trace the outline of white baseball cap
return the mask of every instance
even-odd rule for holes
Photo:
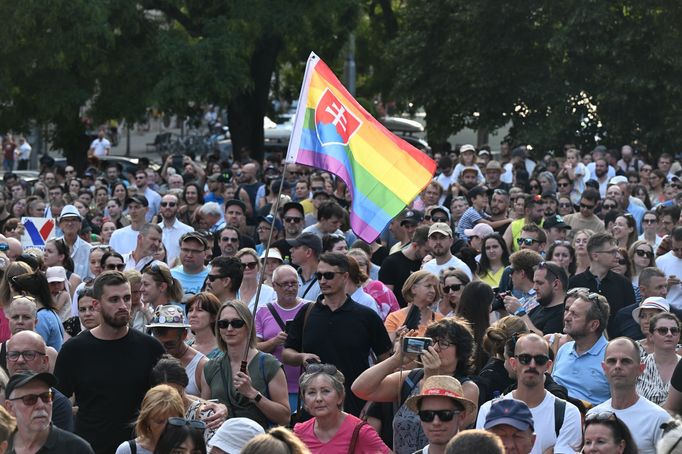
[[[208,443],[207,447],[210,451],[214,446],[229,454],[239,454],[247,443],[253,438],[265,432],[262,426],[249,418],[239,417],[227,419],[214,434]]]

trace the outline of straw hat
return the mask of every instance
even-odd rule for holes
[[[437,375],[439,376],[432,376],[424,380],[420,393],[407,399],[405,403],[408,408],[413,411],[418,412],[419,403],[423,397],[445,397],[453,400],[463,406],[467,414],[473,413],[476,409],[476,404],[464,397],[462,386],[458,380],[451,376]]]

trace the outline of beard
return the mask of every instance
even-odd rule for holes
[[[537,295],[536,300],[539,304],[540,306],[545,307],[551,303],[553,299],[553,295],[550,293],[551,294],[541,296]]]
[[[128,324],[130,320],[130,313],[122,314],[122,313],[111,315],[103,311],[101,313],[102,318],[102,322],[108,325],[113,328],[122,328]]]

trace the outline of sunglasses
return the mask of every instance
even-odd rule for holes
[[[178,204],[175,202],[161,202],[160,205],[162,207],[174,207]]]
[[[537,355],[523,354],[515,355],[521,365],[530,365],[533,360],[537,366],[544,366],[548,362],[550,358],[546,355]]]
[[[21,355],[27,361],[32,361],[38,356],[45,356],[45,354],[37,351],[31,350],[27,350],[23,351],[7,351],[7,359],[11,361],[17,361]]]
[[[252,270],[254,270],[258,264],[258,262],[249,262],[247,263],[242,263],[245,269]]]
[[[460,290],[463,286],[463,284],[455,284],[448,286],[444,285],[443,288],[443,292],[446,293],[450,293],[450,291],[455,292]]]
[[[284,221],[288,223],[298,223],[302,221],[304,219],[301,217],[284,217]]]
[[[281,288],[294,288],[298,287],[298,282],[273,282],[275,285]]]
[[[654,330],[660,335],[664,336],[668,334],[669,333],[674,336],[679,334],[680,332],[680,328],[676,327],[659,327]]]
[[[189,420],[182,418],[176,417],[172,417],[168,419],[168,424],[174,426],[179,427],[188,426],[194,429],[202,431],[206,430],[206,425],[203,421],[195,420]]]
[[[627,260],[625,259],[620,259],[616,262],[620,265],[625,265],[627,264]]]
[[[570,185],[570,183],[558,183],[557,187],[569,187]]]
[[[589,210],[591,210],[595,208],[595,205],[589,205],[582,203],[580,203],[580,207]]]
[[[343,272],[334,272],[331,271],[327,272],[317,272],[314,274],[317,280],[319,281],[323,278],[328,281],[334,279],[336,274],[343,274]]]
[[[643,223],[648,224],[654,224],[658,221],[655,219],[645,219],[644,218]]]
[[[40,394],[30,394],[23,396],[11,399],[6,399],[12,401],[20,400],[27,406],[32,406],[36,404],[39,398],[43,403],[48,404],[52,402],[52,392],[53,391],[49,390],[45,392]]]
[[[107,264],[105,267],[106,270],[114,270],[123,271],[125,268],[125,264]]]
[[[438,222],[447,223],[448,221],[448,219],[443,217],[444,218],[438,217],[432,217],[431,219],[434,223]]]
[[[208,273],[207,278],[209,282],[213,282],[217,279],[222,279],[230,276],[225,275],[217,275],[209,274]]]
[[[531,246],[534,242],[540,243],[540,241],[532,238],[518,238],[517,240],[517,244],[520,246],[525,244],[527,246]]]
[[[217,321],[217,325],[219,329],[226,329],[230,327],[231,326],[236,329],[240,329],[246,325],[245,321],[241,319],[231,319],[233,320],[226,319],[222,319]]]
[[[616,205],[610,204],[606,204],[602,205],[602,208],[608,210],[615,209],[616,207]]]
[[[654,256],[653,252],[645,250],[635,250],[635,254],[640,257],[644,257],[651,258]]]
[[[238,238],[222,237],[221,240],[223,242],[239,243],[239,239]]]
[[[436,416],[438,416],[439,420],[443,422],[448,422],[453,420],[460,412],[455,410],[420,410],[418,413],[420,420],[424,422],[433,422]]]

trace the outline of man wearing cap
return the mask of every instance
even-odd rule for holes
[[[319,257],[322,251],[322,242],[319,236],[312,233],[303,233],[291,242],[291,261],[293,265],[298,266],[299,282],[299,291],[298,296],[303,299],[310,301],[315,301],[320,294],[320,286],[319,282],[315,276],[317,270]]]
[[[160,213],[162,220],[158,225],[162,230],[162,240],[167,256],[167,263],[172,265],[180,253],[179,246],[179,240],[182,235],[195,229],[183,223],[177,218],[177,214],[179,206],[179,200],[177,196],[173,194],[166,194],[161,198],[160,207]]]
[[[493,400],[489,411],[485,418],[484,429],[499,436],[503,443],[507,454],[529,454],[532,450],[537,437],[534,431],[534,422],[532,414],[525,402],[512,398]]]
[[[567,235],[567,231],[572,227],[565,223],[563,219],[560,215],[556,214],[545,218],[543,223],[543,227],[547,235],[547,244],[553,244],[558,241],[564,241]]]
[[[112,249],[122,255],[130,253],[136,246],[139,232],[146,223],[146,214],[148,210],[149,203],[145,196],[139,195],[128,197],[127,202],[128,215],[132,224],[128,226],[114,231],[110,239],[109,244]]]
[[[432,273],[437,276],[440,276],[441,271],[452,267],[463,270],[472,280],[473,276],[471,270],[463,261],[456,257],[451,252],[451,248],[453,241],[452,231],[448,224],[444,223],[435,223],[429,228],[428,235],[428,244],[430,253],[434,258],[423,265],[423,269]]]
[[[185,294],[195,294],[200,293],[208,273],[208,269],[204,264],[206,252],[209,246],[206,238],[202,235],[196,232],[188,232],[181,237],[180,242],[180,264],[170,270],[173,277],[179,280]]]
[[[502,399],[514,399],[524,402],[530,410],[534,422],[533,427],[537,436],[531,452],[535,454],[541,454],[547,451],[557,453],[573,453],[579,451],[582,441],[582,432],[580,412],[576,406],[555,396],[544,388],[545,374],[553,362],[549,359],[549,345],[542,336],[531,333],[518,338],[515,345],[514,356],[509,359],[509,365],[516,376],[517,388],[502,397]],[[494,400],[487,402],[481,406],[475,428],[486,428],[487,417],[492,410]]]
[[[146,266],[154,260],[154,256],[157,252],[162,242],[162,228],[155,224],[145,224],[138,233],[137,242],[135,249],[129,253],[123,255],[126,270],[133,269],[140,271]]]
[[[62,238],[69,247],[71,252],[70,255],[74,263],[74,273],[84,279],[90,276],[89,259],[91,245],[80,238],[79,233],[82,226],[82,218],[76,207],[72,205],[66,205],[62,210],[59,219],[59,226],[63,233]]]
[[[544,212],[544,204],[540,195],[529,195],[524,198],[524,217],[516,220],[511,223],[505,232],[503,236],[511,253],[520,250],[520,245],[518,244],[518,240],[521,235],[523,227],[527,224],[535,224],[542,228]]]
[[[95,453],[90,445],[80,437],[51,424],[53,395],[51,389],[57,382],[56,377],[47,372],[39,373],[26,372],[13,375],[10,379],[5,390],[6,401],[5,405],[8,411],[16,420],[16,430],[10,437],[7,452],[76,453]]]
[[[256,230],[259,242],[256,246],[256,250],[259,255],[263,253],[270,237],[270,233],[273,228],[271,239],[272,243],[278,240],[282,237],[283,230],[283,226],[280,220],[271,214],[264,216],[260,216],[258,219],[258,224]]]
[[[211,268],[207,275],[206,284],[206,290],[216,296],[221,303],[237,299],[237,295],[243,279],[243,266],[238,258],[234,257],[225,257],[221,256],[215,258],[210,262]]]
[[[447,443],[460,431],[460,426],[467,417],[476,411],[476,404],[463,397],[463,391],[460,382],[452,376],[436,375],[425,378],[419,394],[409,397],[405,402],[406,407],[419,415],[421,422],[421,427],[429,443],[421,449],[414,454],[444,454]]]
[[[670,308],[669,304],[665,298],[668,292],[666,275],[659,268],[653,267],[646,267],[640,273],[638,283],[639,287],[641,302],[632,304],[624,307],[618,311],[613,319],[613,326],[612,331],[613,337],[627,336],[634,340],[638,340],[646,338],[649,334],[648,324],[649,320],[654,314],[662,311],[669,312]]]
[[[154,338],[129,327],[131,306],[131,287],[123,273],[116,271],[107,271],[100,274],[95,280],[93,288],[93,307],[102,314],[100,325],[73,338],[63,345],[55,366],[55,375],[58,379],[58,389],[67,397],[74,396],[79,409],[76,416],[75,433],[86,439],[97,452],[114,452],[117,446],[130,438],[130,423],[135,417],[149,385],[152,368],[164,352],[162,345]]]
[[[184,313],[178,306],[172,305],[156,306],[153,318],[146,328],[151,330],[151,334],[162,344],[166,352],[180,361],[186,372],[189,380],[188,384],[185,388],[186,393],[195,396],[201,396],[201,375],[207,360],[204,354],[185,343],[190,325],[187,321]]]
[[[424,219],[421,211],[410,209],[404,211],[397,219],[392,221],[390,228],[398,242],[391,247],[389,251],[389,255],[399,251],[413,240],[412,238],[416,229]]]
[[[158,193],[150,188],[147,183],[147,174],[145,170],[140,169],[135,172],[135,184],[138,189],[138,194],[143,195],[148,201],[148,209],[145,215],[146,222],[151,222],[154,217],[159,211],[160,207],[161,197]]]
[[[550,190],[551,191],[543,191],[541,196],[543,201],[544,207],[544,215],[546,218],[558,214],[558,202],[556,193]]]
[[[485,168],[485,185],[488,189],[490,196],[495,189],[501,189],[508,192],[511,188],[511,184],[507,183],[501,181],[502,167],[499,162],[494,160],[490,160],[487,164]]]

